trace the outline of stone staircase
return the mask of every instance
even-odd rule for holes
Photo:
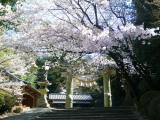
[[[38,116],[35,116],[37,117],[33,119],[36,120],[140,120],[138,119],[139,117],[137,113],[136,114],[136,109],[133,107],[111,107],[109,108],[88,108],[80,109],[62,110],[54,110],[51,112],[47,112]]]

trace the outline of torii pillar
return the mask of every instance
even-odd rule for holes
[[[112,105],[111,90],[111,86],[110,77],[113,73],[112,74],[113,70],[110,68],[106,69],[103,71],[103,80],[104,94],[104,107],[111,107]]]
[[[66,73],[68,74],[66,74],[67,78],[66,83],[66,100],[65,107],[66,109],[70,109],[73,108],[73,85],[72,76],[72,72],[69,70],[68,69]]]

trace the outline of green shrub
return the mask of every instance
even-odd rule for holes
[[[1,96],[0,94],[0,108],[5,104],[4,97],[5,96]]]
[[[13,110],[14,113],[19,113],[23,111],[22,107],[20,106],[16,106]]]
[[[7,108],[9,112],[14,105],[15,105],[16,101],[15,97],[13,96],[6,96],[4,97],[5,101],[5,105]]]
[[[152,100],[153,99],[158,96],[160,95],[160,92],[158,91],[149,91],[145,93],[141,96],[141,97],[139,101],[139,105],[138,106],[139,110],[141,113],[142,114],[148,115],[148,109],[149,105]]]
[[[2,114],[7,111],[11,111],[11,108],[15,105],[16,99],[13,95],[6,91],[0,89],[0,114]]]

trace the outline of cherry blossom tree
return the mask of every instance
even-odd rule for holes
[[[16,11],[16,6],[21,4],[19,0],[12,0],[14,1],[7,0],[3,0],[1,1],[0,2],[0,33],[0,68],[3,68],[16,72],[15,74],[24,74],[26,70],[22,69],[25,68],[25,64],[24,60],[21,59],[23,55],[22,54],[23,53],[16,52],[16,55],[15,52],[14,54],[15,50],[6,48],[3,44],[1,40],[2,40],[2,35],[8,30],[15,30],[15,28],[18,23],[17,19],[16,18],[20,15],[18,14],[15,15],[14,12]],[[20,56],[21,53],[22,56]],[[12,15],[13,13],[14,15]]]
[[[21,6],[15,15],[21,13],[19,19],[22,23],[18,26],[19,32],[8,31],[9,36],[7,35],[3,36],[3,44],[9,47],[12,47],[37,54],[37,52],[42,55],[44,51],[45,52],[58,53],[65,52],[69,54],[75,54],[81,56],[88,54],[96,53],[100,53],[102,55],[109,55],[115,62],[117,66],[118,70],[126,81],[133,95],[136,96],[134,88],[136,87],[133,79],[133,75],[138,78],[136,82],[143,80],[147,81],[148,84],[151,85],[151,81],[149,69],[141,63],[139,63],[137,58],[134,52],[133,46],[134,40],[140,39],[138,40],[149,38],[153,36],[158,35],[155,31],[157,29],[148,29],[144,30],[143,25],[139,26],[135,26],[130,23],[130,19],[134,16],[130,16],[130,14],[134,14],[134,10],[130,9],[132,5],[130,1],[104,0],[57,0],[59,1],[53,0],[52,2],[48,1],[42,3],[37,0],[32,3],[31,5],[30,1],[23,4],[23,8]]]
[[[8,16],[12,14],[12,13],[16,11],[16,5],[21,3],[20,2],[19,0],[11,0],[13,1],[7,0],[3,0],[1,1],[0,2],[0,17],[1,15],[0,22],[0,32],[2,35],[2,32],[8,29],[14,29],[17,23],[18,22],[14,21],[14,18],[9,17],[9,18],[5,16]]]
[[[0,70],[6,70],[11,72],[15,75],[21,76],[25,74],[30,67],[31,67],[33,62],[34,62],[34,58],[29,55],[28,55],[25,53],[16,51],[12,49],[4,48],[3,47],[3,51],[1,48],[0,53]]]

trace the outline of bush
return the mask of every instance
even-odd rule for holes
[[[23,111],[23,110],[22,106],[17,106],[13,108],[12,112],[17,113],[19,113]]]
[[[15,105],[16,99],[13,95],[8,93],[7,91],[1,90],[0,91],[0,114],[2,114],[7,111],[11,111],[11,108]]]
[[[13,96],[6,96],[4,97],[5,101],[5,106],[7,107],[8,111],[11,111],[12,107],[15,105],[16,101],[15,97]]]
[[[152,100],[153,99],[158,96],[160,95],[160,92],[158,91],[149,91],[145,93],[141,96],[141,97],[139,101],[139,106],[138,104],[139,111],[142,113],[140,114],[148,115],[148,109],[149,105]]]
[[[5,104],[4,97],[0,95],[0,108]]]

